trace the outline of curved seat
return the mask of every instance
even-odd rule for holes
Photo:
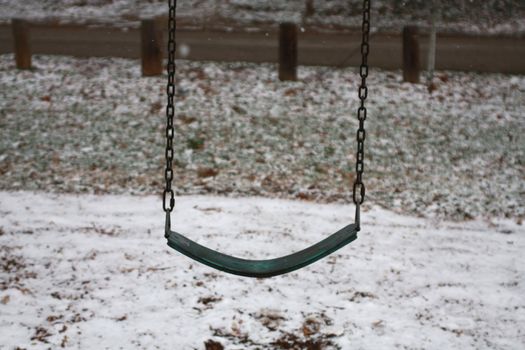
[[[187,238],[181,234],[167,229],[168,246],[193,259],[216,269],[224,271],[232,274],[258,278],[271,277],[290,272],[310,264],[330,254],[356,239],[358,230],[356,224],[350,224],[330,236],[315,244],[305,249],[286,256],[265,260],[250,260],[233,257],[205,247]]]

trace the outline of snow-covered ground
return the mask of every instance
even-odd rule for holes
[[[0,349],[76,348],[81,349],[391,349],[525,349],[525,228],[525,76],[437,71],[432,93],[423,85],[403,84],[399,72],[370,70],[365,175],[367,197],[360,239],[329,257],[302,270],[271,279],[246,279],[217,272],[184,257],[165,246],[160,198],[150,195],[163,189],[165,77],[143,79],[138,61],[35,56],[33,71],[15,71],[12,55],[0,55]],[[275,65],[203,63],[178,61],[178,79],[174,185],[178,195],[173,221],[178,230],[220,251],[251,258],[272,258],[306,247],[347,224],[354,216],[350,201],[354,159],[358,76],[353,68],[300,67],[299,82],[277,82]],[[360,1],[316,1],[318,14],[304,18],[304,1],[180,1],[179,19],[197,27],[203,23],[265,25],[289,19],[321,28],[357,26]],[[18,17],[135,25],[141,16],[165,15],[165,1],[120,0],[0,1],[0,23]],[[447,6],[439,29],[478,33],[525,33],[524,8],[512,0],[488,2],[457,1],[458,7]],[[399,9],[403,1],[375,1],[376,29],[398,29],[407,22],[425,24],[428,10],[421,0]]]
[[[177,69],[175,160],[175,188],[179,194],[210,194],[275,197],[334,202],[349,202],[354,174],[358,75],[354,68],[299,67],[299,82],[278,82],[275,65],[205,63],[179,61]],[[434,91],[430,94],[425,86],[402,83],[400,73],[373,69],[370,74],[365,165],[365,180],[369,203],[405,213],[463,219],[478,217],[509,217],[520,223],[525,215],[525,76],[452,72],[437,72]],[[75,59],[67,57],[35,56],[33,71],[20,72],[15,69],[13,55],[1,55],[0,63],[0,189],[57,192],[126,193],[153,194],[161,192],[163,184],[166,77],[142,79],[139,61],[119,59]]]
[[[525,349],[525,266],[522,255],[525,248],[525,228],[507,220],[476,221],[458,223],[409,217],[374,208],[363,214],[363,229],[357,241],[330,256],[300,271],[270,279],[246,279],[221,273],[189,260],[168,248],[163,237],[163,218],[159,198],[121,195],[59,195],[28,192],[0,192],[0,349],[55,349],[60,347],[82,349],[204,349],[207,341],[209,349],[499,349]],[[349,206],[256,198],[230,199],[207,196],[179,197],[174,215],[174,226],[194,239],[222,251],[244,257],[263,258],[278,256],[304,247],[340,228],[352,219],[353,208]]]
[[[202,27],[267,27],[283,21],[293,21],[320,29],[339,30],[360,27],[362,15],[362,0],[347,0],[313,1],[315,12],[310,16],[305,15],[305,0],[178,0],[178,16],[180,25]],[[56,20],[64,22],[85,23],[101,23],[129,27],[138,26],[140,17],[167,16],[167,0],[161,0],[4,0],[0,0],[0,23],[7,23],[11,18],[19,17],[35,20]],[[525,8],[522,0],[499,0],[495,1],[477,0],[442,0],[434,2],[439,5],[438,26],[440,32],[458,32],[480,34],[502,34],[521,35],[525,33]],[[406,24],[428,25],[433,12],[430,1],[373,0],[372,5],[373,28],[381,30],[399,30]]]

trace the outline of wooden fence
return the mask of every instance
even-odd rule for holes
[[[302,28],[293,35],[282,35],[280,41],[279,29],[236,32],[177,29],[178,57],[194,60],[264,62],[277,63],[281,56],[281,66],[291,72],[295,65],[317,65],[343,67],[359,65],[360,33],[324,33]],[[93,27],[78,25],[34,24],[16,20],[10,25],[0,25],[0,54],[16,52],[17,67],[26,69],[31,63],[31,54],[69,55],[79,57],[110,57],[141,58],[144,75],[159,74],[162,67],[161,62],[164,52],[165,27],[152,20],[143,20],[141,28],[124,30],[112,27]],[[525,74],[525,38],[460,35],[437,35],[436,69]],[[369,62],[372,67],[387,69],[402,69],[405,56],[405,70],[414,68],[414,57],[425,57],[428,49],[428,35],[420,33],[405,35],[404,46],[402,33],[376,33],[371,36],[371,48]],[[292,50],[285,55],[283,47],[295,47],[295,58]],[[411,48],[405,45],[412,42]]]

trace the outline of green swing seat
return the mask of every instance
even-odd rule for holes
[[[287,273],[298,269],[308,265],[330,254],[348,244],[356,239],[358,230],[356,224],[351,224],[345,227],[321,241],[303,250],[282,257],[265,260],[250,260],[233,257],[205,247],[187,238],[181,234],[170,230],[168,223],[166,226],[166,236],[170,247],[193,259],[216,269],[233,274],[247,277],[262,278],[271,277]]]
[[[168,81],[167,90],[168,102],[166,110],[167,119],[166,128],[166,166],[164,174],[166,184],[163,195],[163,208],[166,214],[165,236],[170,247],[192,259],[216,269],[236,275],[259,278],[272,277],[293,271],[308,265],[334,252],[355,240],[360,229],[360,205],[364,202],[365,188],[362,180],[363,170],[364,148],[365,133],[364,124],[367,114],[365,103],[368,93],[366,82],[368,74],[368,65],[367,60],[369,49],[370,19],[370,0],[363,0],[362,34],[361,51],[362,61],[359,71],[361,82],[359,89],[360,106],[357,113],[359,124],[357,136],[356,176],[353,188],[353,200],[356,205],[355,223],[348,225],[317,243],[303,250],[282,257],[265,260],[251,260],[234,257],[208,248],[193,241],[181,234],[171,230],[171,224],[170,215],[174,207],[174,192],[172,188],[174,152],[173,146],[175,106],[175,67],[176,45],[175,39],[176,29],[176,0],[169,0],[169,4],[168,73]]]

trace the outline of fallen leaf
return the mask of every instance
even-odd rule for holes
[[[302,328],[304,336],[308,337],[315,334],[319,332],[321,327],[320,322],[312,318],[306,319],[303,324],[303,328]]]
[[[211,168],[199,168],[197,171],[198,176],[202,178],[211,177],[215,177],[219,172],[217,169]]]
[[[379,320],[372,322],[372,326],[375,328],[378,327],[382,327],[383,325],[383,320]]]
[[[203,303],[201,304],[207,305],[211,303],[213,303],[221,301],[222,299],[221,297],[217,297],[211,296],[209,297],[202,297],[198,299],[198,303]]]
[[[205,342],[205,349],[208,350],[224,350],[224,348],[222,344],[218,342],[211,340],[209,340]]]
[[[61,347],[64,348],[66,347],[68,340],[68,339],[67,335],[65,335],[62,340],[61,343]]]
[[[59,319],[63,318],[63,315],[51,315],[46,318],[46,320],[49,322],[53,322]]]

